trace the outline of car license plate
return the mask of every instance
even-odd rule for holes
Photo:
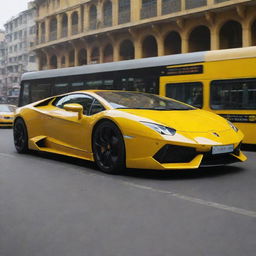
[[[216,154],[229,153],[233,152],[234,148],[234,145],[232,144],[228,145],[218,146],[213,146],[212,149],[212,154]]]

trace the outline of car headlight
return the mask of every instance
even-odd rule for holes
[[[161,125],[154,123],[147,122],[141,121],[141,123],[142,123],[148,127],[154,130],[162,135],[167,135],[174,136],[176,132],[176,130],[172,128]]]
[[[238,132],[239,129],[232,123],[229,121],[227,121],[231,128],[236,132]]]

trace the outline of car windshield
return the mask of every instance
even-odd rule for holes
[[[181,103],[174,100],[161,97],[156,95],[143,93],[134,92],[116,91],[100,91],[96,93],[103,98],[107,101],[108,101],[111,106],[116,109],[139,109],[162,110],[189,110],[196,109],[192,107]]]
[[[15,108],[13,106],[5,105],[0,105],[0,112],[14,112]]]

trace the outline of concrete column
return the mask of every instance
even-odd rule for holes
[[[60,53],[59,53],[55,56],[57,56],[57,68],[61,68],[61,59],[62,57]]]
[[[219,37],[218,32],[216,27],[212,27],[211,32],[211,50],[218,50],[219,48]]]
[[[120,60],[119,51],[119,45],[120,47],[119,43],[114,43],[113,46],[113,61],[119,61]]]
[[[157,0],[157,16],[161,16],[162,14],[162,0]]]
[[[82,29],[81,30],[82,26],[81,16],[82,14],[80,7],[77,11],[78,17],[78,33],[81,33]]]
[[[181,38],[182,36],[182,42],[181,45],[182,43],[181,49],[182,47],[182,53],[188,53],[189,51],[189,41],[187,35],[186,36],[182,35]]]
[[[157,42],[158,52],[158,56],[164,56],[164,42],[163,38],[159,37],[157,37]]]
[[[87,47],[87,52],[86,50],[87,54],[87,63],[90,64],[91,64],[91,47]]]
[[[37,22],[38,36],[37,40],[37,44],[40,44],[41,42],[42,33],[41,26],[41,22]]]
[[[48,42],[49,42],[50,38],[50,19],[48,16],[45,20],[45,41]]]
[[[118,1],[116,0],[112,0],[112,16],[113,18],[112,22],[112,26],[117,26],[118,24]]]
[[[248,24],[243,24],[242,27],[242,41],[243,39],[242,43],[243,45],[241,46],[246,47],[247,47],[252,45],[252,41],[250,28]]]
[[[186,5],[185,0],[181,0],[181,11],[184,11],[186,9]]]
[[[104,59],[103,52],[103,48],[99,46],[99,63],[103,63],[103,57]]]
[[[143,58],[142,57],[142,46],[140,40],[136,39],[135,41],[134,39],[134,45],[135,55],[135,59]]]
[[[84,31],[88,31],[89,29],[89,11],[90,9],[88,4],[87,3],[84,7]]]
[[[141,4],[141,0],[131,0],[131,21],[134,22],[140,20],[140,14]]]
[[[72,36],[72,20],[71,15],[72,13],[71,12],[67,12],[68,22],[68,27],[67,25],[68,34],[67,32],[69,38],[70,37]]]
[[[57,40],[61,38],[62,25],[61,18],[61,14],[59,14],[56,16],[57,20]]]

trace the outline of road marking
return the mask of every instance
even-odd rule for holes
[[[5,157],[16,158],[14,155],[6,153],[0,153],[0,157]]]
[[[128,182],[122,182],[125,184],[133,187],[136,188],[147,190],[149,190],[155,192],[166,194],[176,198],[184,200],[198,204],[223,210],[231,212],[249,217],[251,217],[256,218],[256,212],[254,211],[247,210],[240,208],[235,207],[222,204],[205,200],[198,198],[188,196],[173,192],[169,191],[156,189],[148,186],[139,185],[134,183]]]

